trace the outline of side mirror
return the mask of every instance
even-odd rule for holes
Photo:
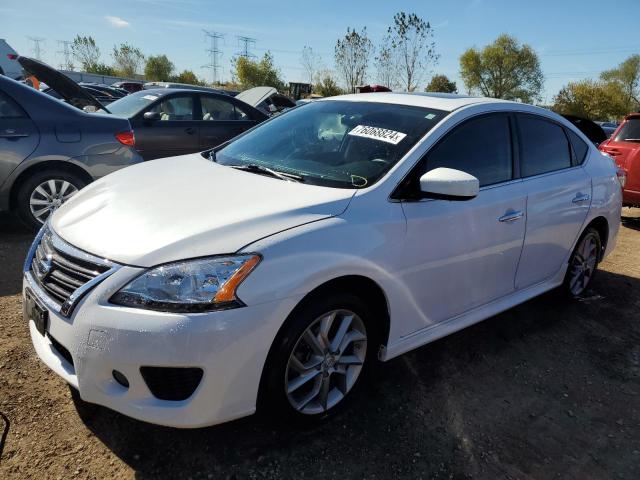
[[[161,120],[161,115],[157,112],[145,112],[142,118],[146,121],[157,121]]]
[[[420,190],[426,197],[431,198],[454,200],[468,200],[477,196],[479,192],[479,180],[474,176],[462,171],[448,168],[440,167],[427,172],[420,178]]]

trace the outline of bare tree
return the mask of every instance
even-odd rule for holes
[[[132,77],[137,74],[142,70],[145,63],[145,57],[140,49],[126,43],[122,43],[122,44],[113,48],[112,56],[114,60],[115,67],[119,74],[128,77]]]
[[[71,55],[80,63],[83,70],[89,72],[95,69],[99,62],[100,56],[100,50],[95,41],[91,36],[83,36],[77,35],[71,44]]]
[[[390,36],[386,36],[383,40],[378,50],[378,52],[375,58],[375,64],[377,72],[377,81],[381,84],[393,89],[396,84],[398,75],[397,64],[394,54],[394,50],[391,46]]]
[[[321,59],[320,55],[313,51],[312,47],[308,46],[304,46],[302,50],[300,61],[301,64],[307,74],[309,79],[309,83],[313,83],[315,76],[316,72],[320,69]]]
[[[394,25],[387,30],[391,40],[391,46],[395,53],[398,64],[400,82],[407,91],[414,91],[431,65],[436,64],[440,56],[436,54],[433,38],[434,31],[430,24],[413,13],[398,12],[394,17]]]
[[[338,39],[335,48],[335,59],[336,67],[345,82],[348,92],[354,93],[357,86],[363,83],[367,70],[369,64],[369,60],[373,50],[373,45],[367,34],[365,26],[359,34],[356,30],[347,29],[347,33],[343,39]]]

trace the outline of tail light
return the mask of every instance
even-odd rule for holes
[[[7,55],[8,59],[12,60],[16,60],[18,57],[18,55],[16,54],[8,53]]]
[[[134,133],[131,129],[130,131],[120,132],[115,134],[116,139],[122,144],[124,145],[131,146],[135,146],[135,138]]]
[[[618,167],[616,171],[617,177],[622,189],[624,189],[626,183],[626,179],[627,175],[626,171]]]

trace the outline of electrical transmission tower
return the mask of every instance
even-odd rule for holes
[[[220,64],[220,59],[222,55],[222,51],[219,48],[219,40],[225,38],[221,33],[204,30],[205,36],[205,41],[209,41],[209,46],[206,50],[209,56],[209,63],[202,67],[211,69],[212,84],[217,84],[220,80],[218,76],[218,72],[221,67]]]
[[[70,46],[73,42],[66,40],[59,40],[58,43],[61,48],[57,53],[63,56],[63,62],[60,63],[60,69],[73,70],[73,64],[71,58]]]
[[[238,45],[240,50],[236,55],[239,57],[251,58],[255,58],[255,54],[251,53],[250,49],[255,48],[256,40],[257,39],[243,36],[236,36],[238,41]]]
[[[28,39],[33,42],[33,46],[32,50],[36,59],[40,61],[43,53],[44,53],[44,49],[41,46],[41,42],[42,44],[45,40],[46,39],[39,37],[33,37],[29,36]]]

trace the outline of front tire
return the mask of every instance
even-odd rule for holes
[[[325,417],[341,408],[360,385],[368,370],[375,361],[377,335],[374,314],[365,302],[357,296],[347,293],[331,293],[313,298],[295,311],[276,339],[266,365],[262,388],[261,408],[301,422]]]
[[[21,186],[16,197],[17,203],[17,215],[26,226],[34,230],[39,229],[47,220],[54,211],[86,185],[85,181],[75,174],[59,170],[48,169],[32,174]]]
[[[596,229],[590,227],[586,229],[580,238],[570,258],[567,272],[564,281],[563,288],[567,294],[574,298],[579,298],[586,290],[590,284],[596,272],[600,257],[602,245],[599,233]]]

